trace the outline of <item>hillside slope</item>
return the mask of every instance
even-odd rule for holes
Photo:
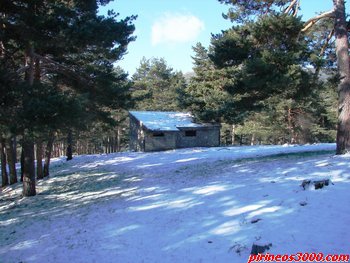
[[[333,156],[334,144],[287,147],[274,146],[219,148],[201,148],[152,153],[125,153],[76,157],[68,163],[61,159],[54,159],[52,177],[38,183],[38,195],[32,198],[20,198],[20,186],[2,189],[0,202],[0,261],[5,263],[20,262],[218,262],[246,262],[253,244],[272,244],[269,254],[290,254],[300,252],[311,252],[328,254],[349,253],[350,190],[350,156]],[[316,191],[312,186],[304,188],[299,185],[306,179],[315,180],[330,179],[332,183]]]

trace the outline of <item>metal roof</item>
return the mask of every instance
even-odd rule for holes
[[[143,126],[150,130],[161,131],[178,131],[182,128],[197,128],[213,126],[209,124],[204,124],[194,123],[193,117],[190,113],[167,111],[130,111],[130,114],[134,116],[138,120],[140,121]]]

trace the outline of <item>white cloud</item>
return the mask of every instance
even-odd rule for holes
[[[173,14],[167,13],[162,16],[155,21],[152,27],[152,45],[156,45],[164,43],[169,44],[184,43],[192,41],[196,39],[200,33],[200,32],[204,30],[204,23],[197,17],[190,14]]]

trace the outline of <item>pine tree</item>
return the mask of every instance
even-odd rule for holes
[[[350,98],[350,72],[348,48],[348,34],[344,0],[333,0],[333,10],[328,11],[314,17],[305,22],[303,27],[300,31],[303,33],[308,31],[315,25],[324,20],[333,21],[334,27],[328,33],[324,34],[325,38],[322,48],[323,51],[330,43],[330,39],[334,36],[336,41],[335,50],[337,61],[339,79],[338,90],[338,111],[339,113],[337,129],[337,154],[342,154],[350,150],[350,102],[348,98]],[[226,17],[238,23],[244,23],[252,21],[257,16],[262,17],[270,14],[283,13],[290,16],[296,17],[300,8],[300,0],[295,0],[273,1],[268,0],[254,1],[228,0],[218,0],[222,3],[229,4],[231,7]],[[314,61],[321,61],[326,54],[322,51],[315,57]],[[316,62],[316,74],[319,70],[320,64]],[[321,41],[315,41],[317,43]]]
[[[1,186],[3,187],[8,185],[9,183],[8,175],[7,170],[7,163],[5,149],[5,140],[2,138],[0,138],[0,148],[1,166],[1,174],[2,182]]]
[[[336,40],[336,47],[337,63],[339,76],[338,95],[339,93],[338,106],[339,118],[338,122],[337,137],[337,148],[336,150],[337,154],[343,154],[350,151],[350,69],[349,48],[348,31],[346,19],[345,8],[345,0],[333,0],[334,6],[335,15],[335,19],[334,32]]]
[[[170,111],[179,110],[176,99],[178,91],[184,88],[185,82],[185,78],[181,72],[174,72],[172,68],[167,65],[166,61],[162,58],[158,59],[158,58],[149,59],[143,58],[140,63],[140,64],[132,78],[133,86],[132,84],[133,93],[133,97],[136,101],[135,108],[141,110],[151,110]]]
[[[117,84],[126,78],[126,75],[113,74],[113,63],[122,57],[126,50],[127,44],[133,40],[132,34],[134,27],[131,23],[134,17],[130,17],[117,22],[117,15],[112,13],[107,17],[97,16],[98,4],[105,4],[110,1],[69,1],[46,1],[6,1],[0,5],[2,31],[1,40],[2,54],[7,64],[15,60],[12,71],[1,77],[5,97],[15,93],[16,100],[10,104],[9,110],[4,112],[4,116],[8,120],[10,110],[16,108],[12,121],[17,120],[15,129],[10,127],[8,121],[4,121],[4,128],[22,135],[22,144],[24,155],[24,196],[35,195],[35,182],[33,153],[35,138],[42,136],[44,130],[65,129],[70,126],[81,126],[82,122],[93,121],[95,116],[106,121],[111,119],[106,107],[117,107],[122,104],[123,97],[118,97],[120,90],[125,88]],[[24,56],[26,64],[21,64]],[[9,83],[5,78],[10,79]]]
[[[312,109],[316,108],[321,111],[322,100],[316,90],[323,85],[318,79],[314,77],[314,73],[305,69],[303,65],[311,63],[313,53],[309,48],[309,40],[299,41],[300,33],[303,23],[297,18],[285,15],[273,14],[223,32],[213,36],[209,51],[199,44],[195,47],[194,68],[195,74],[185,92],[181,97],[183,104],[193,111],[198,118],[209,121],[214,120],[234,124],[245,124],[236,130],[240,134],[248,133],[251,138],[250,144],[259,140],[264,143],[309,142],[316,140],[315,132],[320,125],[320,120]]]
[[[230,81],[225,88],[234,98],[234,110],[240,112],[237,116],[244,116],[246,112],[260,110],[267,106],[266,100],[274,96],[278,96],[287,100],[304,96],[312,90],[313,84],[307,71],[303,70],[302,65],[308,62],[309,56],[309,51],[306,42],[297,41],[302,24],[299,19],[283,15],[271,15],[262,18],[242,26],[238,26],[224,32],[215,36],[212,41],[212,50],[210,56],[217,68],[228,69],[233,73],[227,75]],[[238,123],[243,119],[237,118]]]
[[[210,122],[214,121],[219,122],[225,120],[227,120],[230,113],[226,111],[228,105],[231,101],[229,94],[225,91],[225,87],[230,80],[228,78],[226,69],[219,69],[215,68],[214,64],[209,57],[208,51],[201,43],[197,43],[193,48],[195,55],[192,59],[193,59],[194,68],[193,68],[195,75],[191,78],[187,87],[179,93],[179,97],[180,105],[186,108],[190,111],[201,121],[206,122]]]

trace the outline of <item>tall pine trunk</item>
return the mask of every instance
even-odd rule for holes
[[[121,151],[121,144],[122,130],[119,124],[116,131],[116,151],[119,152]]]
[[[37,170],[36,168],[37,179],[42,179],[44,178],[42,162],[43,156],[43,147],[41,139],[38,139],[37,142],[36,146],[36,150]]]
[[[0,144],[1,150],[0,148],[1,162],[1,167],[2,183],[2,187],[7,186],[9,183],[7,169],[7,164],[5,148],[5,140],[2,138],[0,138]]]
[[[23,182],[23,176],[24,162],[24,153],[23,148],[22,146],[20,159],[21,169],[21,177],[20,181]]]
[[[66,160],[68,161],[73,159],[73,155],[72,144],[73,143],[72,132],[70,129],[67,136],[67,140],[66,157],[67,157]]]
[[[36,142],[36,161],[37,159],[36,168],[36,176],[38,180],[43,178],[44,177],[43,172],[42,160],[43,156],[43,148],[42,141],[39,137]],[[36,83],[40,83],[41,79],[41,75],[40,60],[39,58],[35,58],[35,63],[34,80]]]
[[[24,155],[23,176],[23,196],[35,196],[36,194],[35,179],[35,174],[34,153],[34,144],[32,138],[24,136],[23,139],[22,144]]]
[[[335,12],[335,26],[336,48],[337,62],[338,66],[338,70],[340,77],[340,82],[338,86],[338,115],[337,141],[336,154],[343,154],[350,151],[350,77],[349,54],[349,47],[347,29],[347,25],[345,13],[345,0],[333,0]]]
[[[45,152],[45,153],[44,172],[44,177],[50,176],[49,175],[49,173],[50,161],[53,148],[53,145],[55,137],[55,133],[51,131],[50,131],[46,147]]]
[[[16,165],[16,155],[14,147],[14,142],[12,137],[11,139],[7,139],[5,145],[6,146],[7,160],[9,168],[10,183],[11,185],[16,183],[18,182],[17,178]]]
[[[231,145],[234,145],[235,143],[235,126],[236,125],[232,124],[231,129]]]
[[[250,144],[252,147],[255,143],[256,137],[255,132],[254,132],[251,137],[251,141]]]
[[[23,164],[23,196],[32,196],[36,195],[35,180],[34,145],[34,141],[32,135],[27,128],[24,132],[22,142],[22,147],[24,159]],[[25,75],[25,79],[31,87],[34,83],[34,49],[32,45],[28,45],[26,52],[26,64],[28,68]],[[30,96],[30,94],[27,95]]]
[[[297,142],[295,130],[294,120],[293,113],[291,108],[288,108],[287,119],[288,123],[289,137],[289,143],[294,144]]]

